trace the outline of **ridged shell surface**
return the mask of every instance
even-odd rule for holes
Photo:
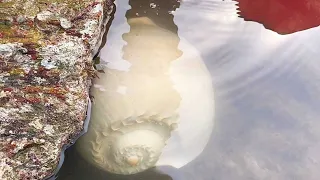
[[[170,136],[171,131],[177,126],[178,118],[178,109],[181,99],[178,93],[174,88],[168,73],[170,61],[175,60],[179,55],[179,51],[170,51],[171,46],[170,41],[174,44],[179,38],[171,39],[167,43],[160,39],[173,36],[167,31],[159,30],[151,25],[147,25],[141,29],[134,25],[140,21],[132,20],[131,25],[132,28],[130,33],[123,36],[124,40],[128,42],[127,46],[123,47],[124,51],[124,61],[131,66],[126,70],[121,70],[126,65],[110,63],[110,67],[103,68],[105,73],[99,74],[99,78],[95,79],[93,83],[92,92],[94,99],[91,123],[87,134],[84,138],[90,144],[89,149],[85,157],[101,168],[114,173],[123,174],[130,174],[142,171],[155,165],[164,146],[166,141]],[[157,53],[163,51],[168,53]],[[152,39],[153,34],[157,35]],[[148,24],[148,20],[143,22]]]
[[[94,100],[91,119],[88,131],[79,141],[78,148],[85,159],[104,170],[119,174],[133,174],[147,169],[156,165],[171,165],[179,168],[191,161],[202,152],[209,139],[213,125],[213,92],[211,78],[198,52],[189,44],[170,31],[157,27],[150,19],[144,18],[129,19],[130,29],[129,33],[110,30],[106,48],[101,50],[101,63],[99,67],[103,69],[105,73],[99,74],[99,78],[93,80],[92,93]],[[128,24],[119,24],[117,29],[128,30]]]

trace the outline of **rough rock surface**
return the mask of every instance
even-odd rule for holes
[[[91,80],[95,73],[92,60],[99,47],[105,27],[113,8],[112,0],[0,0],[0,180],[32,179],[43,179],[52,175],[59,163],[60,154],[64,146],[69,143],[82,131],[86,115],[88,99],[88,91]]]

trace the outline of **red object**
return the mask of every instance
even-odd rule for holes
[[[250,21],[254,21],[263,24],[266,28],[274,31],[280,34],[288,34],[318,26],[320,25],[320,0],[234,0],[240,3],[238,4],[240,12],[240,16],[246,20]]]

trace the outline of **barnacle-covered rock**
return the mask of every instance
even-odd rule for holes
[[[88,103],[88,91],[94,71],[92,59],[97,52],[107,23],[112,15],[113,4],[111,0],[0,0],[0,176],[0,180],[23,179],[41,179],[51,176],[61,162],[60,155],[64,148],[69,143],[83,131]]]

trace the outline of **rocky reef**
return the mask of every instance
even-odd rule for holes
[[[83,131],[89,99],[89,88],[95,73],[93,58],[99,48],[106,25],[111,19],[114,6],[112,0],[0,0],[0,180],[32,179],[43,179],[51,176],[61,163],[60,155],[66,146],[72,142]]]

